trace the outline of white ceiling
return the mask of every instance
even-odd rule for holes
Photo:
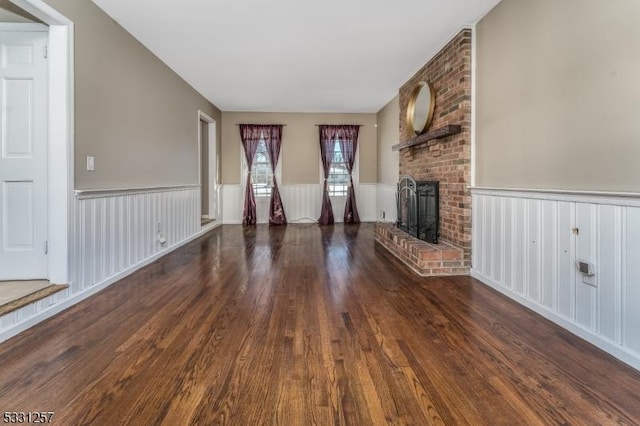
[[[397,90],[439,50],[462,26],[475,23],[500,0],[167,0],[92,0],[210,101],[224,111],[333,112],[376,112],[397,94]]]

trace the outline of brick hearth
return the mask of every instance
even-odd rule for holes
[[[413,237],[389,223],[376,223],[374,230],[375,241],[384,247],[416,273],[423,276],[469,275],[469,268],[464,259],[464,250],[447,243],[431,244]]]

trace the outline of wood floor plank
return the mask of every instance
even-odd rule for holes
[[[640,424],[640,373],[470,277],[419,278],[374,243],[372,224],[356,226],[291,225],[286,227],[258,227],[224,226],[157,261],[64,312],[0,345],[0,407],[8,411],[55,411],[54,424],[82,424],[374,425],[383,424],[454,425]]]

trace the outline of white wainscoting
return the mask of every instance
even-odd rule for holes
[[[322,192],[321,184],[287,184],[279,186],[281,196],[287,217],[289,223],[316,223],[320,215]],[[223,185],[223,224],[237,224],[242,223],[242,216],[244,191],[240,185],[234,184],[230,185]],[[376,211],[378,188],[378,184],[358,184],[356,198],[361,222],[374,222],[377,218]],[[336,223],[343,222],[343,218],[345,202],[345,197],[332,197],[332,206]],[[257,199],[256,204],[258,223],[268,223],[268,209],[269,203],[268,199],[261,200]],[[395,200],[394,207],[395,212]]]
[[[0,342],[18,333],[91,295],[213,228],[217,224],[211,224],[204,228],[200,227],[200,189],[198,185],[188,186],[118,190],[77,191],[74,201],[70,256],[69,288],[39,301],[2,316],[0,323]],[[161,237],[167,240],[163,245],[158,240],[157,227],[159,222]]]
[[[280,189],[283,204],[287,218],[289,223],[313,223],[317,221],[320,214],[322,193],[320,185],[314,184],[301,184],[297,185],[282,185]]]
[[[222,192],[222,220],[223,224],[241,224],[242,222],[244,190],[240,184],[221,184]]]
[[[377,219],[377,184],[366,184],[362,183],[357,186],[358,191],[356,195],[356,199],[359,216],[362,222],[375,222]],[[342,218],[344,215],[344,205],[338,214]]]
[[[376,217],[378,221],[395,223],[397,220],[397,202],[396,200],[397,184],[377,184],[377,196]]]
[[[74,258],[79,260],[71,263],[72,292],[83,290],[136,265],[148,258],[178,244],[200,231],[199,187],[183,187],[178,189],[147,191],[136,193],[95,194],[79,195],[75,204],[76,230],[73,245],[75,249]],[[167,241],[165,245],[159,244],[157,232],[158,223],[160,227],[160,233]]]
[[[564,193],[557,191],[516,191],[485,189],[473,189],[473,244],[472,275],[478,279],[562,326],[636,368],[640,370],[640,198],[597,193]],[[595,287],[584,283],[575,265],[576,260],[591,262],[595,267]]]

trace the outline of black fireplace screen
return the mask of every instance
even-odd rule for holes
[[[398,183],[397,200],[397,227],[415,237],[430,243],[438,243],[439,211],[439,183],[436,181],[428,181],[416,182],[411,176],[403,176]]]

